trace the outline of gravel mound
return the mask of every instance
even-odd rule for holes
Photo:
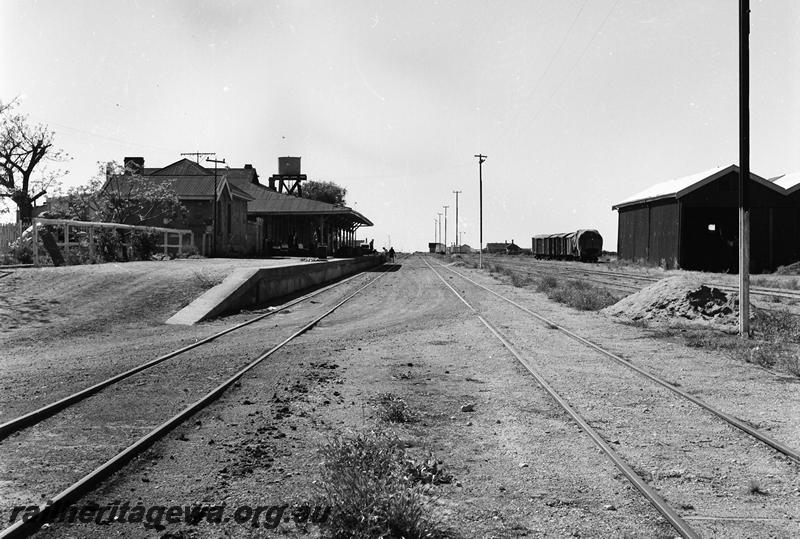
[[[723,329],[734,329],[738,326],[739,304],[737,293],[727,293],[717,288],[706,286],[696,279],[687,277],[671,277],[657,282],[600,311],[608,316],[630,321],[645,321],[659,324],[688,323],[717,326]]]

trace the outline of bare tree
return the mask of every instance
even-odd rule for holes
[[[32,124],[27,115],[16,112],[17,102],[15,100],[5,104],[0,103],[0,197],[8,197],[17,205],[21,222],[25,227],[31,224],[35,201],[46,193],[47,187],[62,173],[58,170],[47,170],[46,162],[62,161],[67,157],[64,151],[54,147],[54,132],[44,124]]]

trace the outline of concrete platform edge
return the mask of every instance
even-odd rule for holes
[[[383,263],[383,256],[366,256],[357,258],[317,262],[265,268],[238,268],[218,285],[208,290],[167,320],[166,324],[177,325],[192,325],[198,322],[261,304],[271,299],[284,296],[314,286],[325,284],[350,274],[365,270]]]

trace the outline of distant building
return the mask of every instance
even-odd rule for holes
[[[445,245],[441,243],[430,242],[429,244],[428,242],[429,253],[433,253],[444,254],[445,252]]]
[[[620,258],[673,268],[722,272],[738,272],[738,191],[739,167],[732,165],[656,184],[612,206],[619,213],[618,250]],[[750,271],[761,272],[800,260],[800,175],[787,176],[770,181],[751,173],[748,183],[750,203]]]
[[[521,250],[519,246],[515,244],[513,240],[509,244],[506,240],[502,243],[487,243],[486,252],[493,254],[519,254]]]

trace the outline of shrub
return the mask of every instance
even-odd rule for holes
[[[559,282],[553,275],[547,275],[539,279],[536,289],[540,292],[547,292],[558,287]]]
[[[763,339],[778,342],[787,342],[800,343],[800,317],[787,311],[779,310],[767,310],[763,309],[758,311],[752,324],[752,329],[754,335]]]
[[[332,511],[325,534],[336,539],[343,538],[364,539],[378,537],[403,537],[407,539],[417,539],[443,537],[443,533],[429,516],[429,500],[422,487],[416,486],[407,471],[405,453],[396,437],[378,432],[370,432],[332,438],[319,449],[324,461],[322,466],[320,488]]]
[[[98,256],[104,261],[111,262],[124,258],[122,254],[124,250],[123,242],[121,234],[116,229],[102,229],[97,235]]]
[[[158,249],[158,242],[160,241],[161,235],[154,232],[148,232],[139,230],[135,230],[131,235],[131,245],[134,258],[141,260],[149,260]]]
[[[32,249],[30,245],[26,243],[19,242],[19,244],[15,246],[11,252],[12,256],[16,259],[17,263],[22,264],[29,264],[33,263],[33,253]]]
[[[524,274],[512,273],[511,278],[512,284],[517,287],[523,287],[528,285],[532,283],[532,279],[528,275]]]
[[[384,393],[379,395],[376,400],[376,405],[380,416],[384,421],[398,423],[406,423],[414,420],[414,415],[404,400],[391,393]]]
[[[544,276],[537,285],[537,290],[544,293],[552,300],[569,306],[578,310],[597,311],[615,303],[617,299],[608,291],[581,281],[571,280],[565,282],[559,281],[555,276]]]

